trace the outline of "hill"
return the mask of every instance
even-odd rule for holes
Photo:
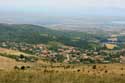
[[[97,41],[98,37],[97,35],[90,34],[83,32],[66,31],[62,31],[52,30],[42,26],[33,25],[29,24],[0,24],[0,41],[9,41],[20,42],[24,42],[32,44],[37,44],[41,43],[46,44],[51,41],[54,41],[59,42],[63,44],[77,47],[84,48],[91,48],[91,45],[90,47],[89,43],[93,44],[97,44],[94,42]]]
[[[1,71],[3,69],[7,70],[14,69],[15,66],[21,67],[26,66],[30,66],[30,67],[34,65],[36,63],[32,63],[34,59],[34,62],[36,62],[35,59],[37,59],[37,56],[31,55],[18,51],[4,48],[0,48],[0,63],[1,61],[0,66]]]
[[[20,62],[15,60],[15,59],[9,57],[5,55],[7,54],[5,54],[3,54],[7,52],[2,53],[4,52],[1,52],[0,50],[0,63],[1,61],[0,66],[0,70],[4,70],[2,69],[7,70],[14,69],[15,66],[31,66],[33,64],[29,63],[25,63],[21,61]],[[12,56],[10,57],[14,56],[13,57],[17,55],[10,55]],[[12,53],[9,54],[8,52],[8,56],[9,55]],[[4,50],[5,50],[5,49],[4,48]]]
[[[1,61],[0,66],[0,70],[4,70],[2,69],[7,70],[14,69],[14,67],[18,65],[19,66],[24,66],[33,65],[30,63],[31,64],[22,62],[18,62],[15,60],[7,57],[1,56],[0,57],[0,63]]]
[[[33,56],[19,51],[8,49],[4,48],[0,48],[0,53],[5,54],[17,55],[21,55],[22,54],[26,56]]]

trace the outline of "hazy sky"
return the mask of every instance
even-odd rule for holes
[[[125,15],[125,0],[0,0],[0,13],[3,14],[1,13],[5,14],[7,12],[14,14],[19,13],[27,14],[28,13],[35,15],[39,14],[40,15],[48,15],[52,16],[56,15],[58,16],[63,15],[61,16],[66,15],[90,15],[88,14],[93,15],[93,14],[96,15]]]

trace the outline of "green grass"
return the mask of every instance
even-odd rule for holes
[[[110,75],[109,77],[109,75],[99,76],[94,76],[96,75],[91,76],[76,72],[49,72],[35,71],[29,70],[23,71],[19,70],[21,71],[13,70],[15,71],[0,71],[0,83],[124,83],[125,81],[125,76]]]

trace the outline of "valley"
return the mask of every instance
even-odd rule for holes
[[[108,83],[124,83],[124,79],[125,73],[124,69],[125,69],[124,65],[125,61],[125,49],[124,30],[120,31],[120,33],[118,32],[107,31],[101,30],[101,33],[97,31],[96,33],[91,33],[91,31],[82,32],[76,31],[63,31],[51,29],[41,26],[26,24],[0,24],[0,62],[1,60],[0,67],[0,71],[2,76],[0,76],[0,81],[3,83],[18,83],[16,82],[26,83],[30,82],[31,83],[41,82],[48,83],[75,83],[85,83],[90,83],[93,81],[96,83],[101,83],[99,82]],[[3,76],[10,76],[5,78]],[[14,79],[16,80],[12,80],[12,78]]]

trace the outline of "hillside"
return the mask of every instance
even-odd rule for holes
[[[27,54],[16,50],[13,50],[4,48],[0,48],[0,63],[1,61],[0,66],[1,71],[3,69],[7,70],[14,69],[15,66],[20,66],[18,67],[24,66],[28,66],[32,67],[35,63],[36,62],[35,59],[38,57],[36,56]],[[22,59],[21,56],[24,56]],[[34,63],[33,62],[34,59]]]
[[[41,43],[47,44],[48,42],[53,41],[59,42],[64,44],[67,45],[83,48],[89,48],[92,47],[88,44],[90,43],[92,44],[93,42],[98,40],[99,37],[96,35],[81,32],[67,31],[61,31],[53,30],[40,26],[33,25],[27,24],[0,24],[0,41],[11,41],[20,42],[24,42],[32,44],[36,44]]]
[[[17,55],[24,54],[26,56],[32,56],[30,55],[19,51],[8,49],[4,48],[0,48],[0,53],[5,54]]]
[[[38,26],[32,25],[28,25],[24,24],[20,25],[12,24],[0,24],[0,40],[3,41],[8,41],[6,40],[10,41],[14,41],[21,42],[19,41],[24,42],[34,43],[38,42],[36,43],[41,42],[46,42],[45,37],[48,41],[49,38],[48,37],[49,34],[47,33],[52,32],[52,33],[54,32],[46,28]],[[44,37],[44,41],[43,39]]]
[[[0,66],[0,70],[4,70],[2,69],[7,70],[14,69],[14,67],[18,65],[19,66],[26,66],[31,65],[29,66],[33,65],[30,63],[31,64],[22,62],[17,62],[16,60],[6,57],[0,56],[0,63],[1,61]]]
[[[0,70],[4,70],[2,69],[7,70],[14,69],[15,66],[32,66],[34,64],[30,63],[25,63],[20,61],[20,62],[15,60],[15,59],[10,58],[2,55],[1,51],[0,54],[0,63],[1,61],[0,66]]]

